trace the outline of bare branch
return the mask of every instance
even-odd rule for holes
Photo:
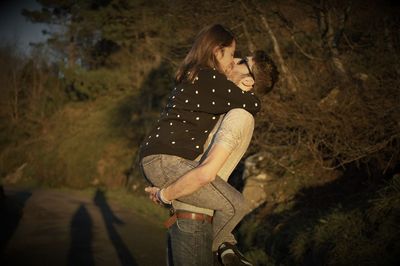
[[[297,41],[295,36],[296,32],[300,32],[304,34],[306,34],[304,32],[297,29],[293,23],[294,22],[289,21],[280,11],[275,12],[275,13],[277,16],[284,24],[290,33],[291,35],[291,39],[296,47],[299,49],[300,53],[304,55],[307,58],[311,60],[325,60],[322,58],[320,58],[312,55],[306,52],[305,51]]]
[[[289,70],[283,58],[279,44],[276,38],[265,17],[265,16],[261,15],[260,16],[262,23],[270,37],[272,41],[273,45],[274,51],[277,57],[282,71],[284,75],[287,79],[288,85],[290,89],[292,92],[296,92],[298,89],[296,85],[294,76],[292,74]]]
[[[246,38],[247,38],[248,46],[250,52],[254,52],[255,50],[255,46],[252,40],[251,41],[251,37],[249,33],[245,22],[243,22],[242,25]]]

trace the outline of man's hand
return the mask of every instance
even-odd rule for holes
[[[149,193],[149,198],[155,203],[162,206],[166,207],[170,207],[172,203],[172,201],[166,200],[164,196],[162,195],[164,191],[164,190],[157,187],[146,187],[145,190],[145,192]]]
[[[155,203],[159,205],[162,203],[158,200],[158,199],[156,195],[157,193],[160,189],[157,187],[146,187],[145,190],[145,192],[149,193],[149,198]]]

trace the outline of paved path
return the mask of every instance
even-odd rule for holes
[[[4,266],[25,265],[57,266],[61,265],[76,266],[108,266],[121,265],[125,266],[142,265],[150,266],[155,265],[165,265],[165,256],[164,252],[165,240],[165,231],[160,226],[138,214],[113,202],[108,202],[103,192],[97,191],[94,197],[73,191],[63,191],[47,189],[38,189],[27,191],[19,189],[5,187],[5,193],[7,197],[0,205],[0,265]]]

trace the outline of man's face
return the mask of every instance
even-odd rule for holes
[[[254,80],[249,72],[249,70],[246,65],[245,63],[240,64],[238,63],[242,60],[239,58],[234,58],[234,62],[235,62],[234,66],[231,72],[230,71],[229,79],[235,83],[237,85],[243,90],[251,90],[254,84]],[[248,57],[248,64],[250,68],[250,70],[254,63],[251,57]]]

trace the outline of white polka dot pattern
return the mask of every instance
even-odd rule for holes
[[[170,154],[175,152],[177,156],[194,159],[201,153],[205,142],[209,133],[215,124],[220,114],[224,114],[235,108],[244,108],[254,115],[259,109],[260,104],[253,92],[245,92],[241,90],[224,76],[216,70],[210,70],[199,71],[193,82],[182,83],[175,87],[171,93],[166,106],[161,115],[161,119],[157,119],[157,126],[148,136],[142,147],[145,146],[145,150],[152,151],[147,154],[165,153]]]

